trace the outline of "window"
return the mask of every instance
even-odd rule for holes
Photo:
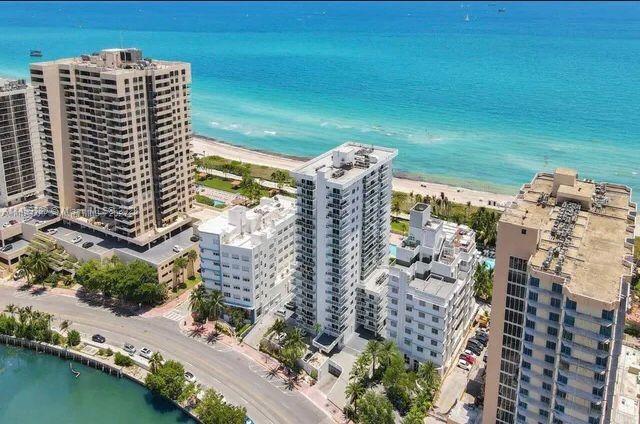
[[[574,317],[569,315],[565,315],[564,320],[564,324],[567,326],[574,326],[575,322],[575,318]]]
[[[549,355],[545,355],[545,362],[552,364],[555,362],[555,358],[553,356]]]
[[[526,356],[531,356],[532,354],[532,350],[528,348],[525,347],[523,350],[523,354]]]
[[[551,302],[550,302],[552,307],[559,308],[561,307],[561,300],[558,298],[551,298]]]
[[[602,313],[602,318],[611,321],[613,321],[614,317],[614,310],[603,310]]]
[[[552,283],[552,292],[557,293],[562,293],[562,285],[561,285],[557,283]]]
[[[527,230],[523,228],[522,230],[521,228],[521,233],[522,235],[526,235],[527,234]]]
[[[528,305],[527,308],[527,313],[535,316],[537,312],[537,308],[530,305]]]
[[[433,328],[431,330],[432,334],[438,335],[436,334],[438,334],[438,330]]]
[[[572,341],[573,339],[573,334],[570,332],[566,330],[563,330],[563,333],[562,338],[565,340]]]
[[[554,350],[555,352],[556,344],[557,343],[550,341],[546,341],[546,348],[550,350]]]
[[[549,315],[549,320],[555,322],[559,322],[559,319],[560,315],[559,314],[554,312],[550,312]]]
[[[432,346],[438,346],[438,342],[434,340],[431,340],[430,342]]]
[[[577,304],[576,302],[570,299],[566,299],[565,305],[566,309],[571,310],[576,310]]]
[[[567,377],[559,373],[557,379],[558,382],[562,384],[566,385],[568,380]]]
[[[553,377],[553,371],[549,369],[543,369],[543,375],[547,377]]]
[[[439,311],[439,306],[437,305],[433,305],[432,307],[434,311]]]
[[[539,279],[535,277],[531,277],[530,276],[529,283],[532,287],[539,287]]]
[[[526,333],[525,334],[525,341],[527,342],[531,342],[529,343],[533,342],[534,338],[534,336],[530,334]]]
[[[561,353],[565,355],[570,356],[571,354],[571,348],[563,344],[561,346]]]
[[[438,323],[439,321],[438,317],[432,316],[432,320],[434,323]]]
[[[550,391],[552,390],[552,388],[551,384],[544,382],[542,382],[542,386],[543,390]]]
[[[547,334],[553,336],[557,336],[558,334],[558,329],[554,327],[549,326],[547,329]]]
[[[528,295],[529,300],[536,301],[537,303],[538,299],[538,293],[536,292],[531,291],[530,293],[529,291],[529,297]]]
[[[430,351],[430,356],[433,357],[437,357],[437,353],[433,351]]]
[[[531,329],[535,330],[535,322],[532,321],[527,319],[526,322],[526,327]]]

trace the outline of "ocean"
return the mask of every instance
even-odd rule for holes
[[[243,146],[292,155],[313,156],[348,140],[399,148],[395,169],[434,181],[508,193],[530,180],[535,172],[560,166],[575,167],[582,176],[630,185],[638,193],[640,181],[640,3],[487,2],[441,3],[206,3],[202,2],[118,3],[2,3],[0,26],[0,74],[27,77],[30,49],[43,50],[43,61],[121,46],[141,48],[147,57],[191,62],[193,77],[193,131]]]

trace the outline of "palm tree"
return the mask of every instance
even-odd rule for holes
[[[440,377],[436,367],[434,363],[428,360],[427,362],[420,364],[417,374],[418,378],[422,380],[427,387],[431,389],[439,387],[440,383]]]
[[[152,374],[156,373],[157,371],[161,366],[164,361],[162,355],[158,352],[154,352],[151,356],[149,360],[149,364],[150,370]]]
[[[284,347],[292,349],[298,351],[304,348],[303,336],[299,328],[295,328],[287,334],[284,343]]]
[[[286,324],[283,319],[279,318],[278,318],[270,328],[271,332],[269,339],[271,339],[275,334],[279,334],[285,331],[287,327]]]
[[[206,303],[207,305],[207,317],[214,321],[218,320],[220,314],[224,307],[224,297],[221,291],[213,290],[209,292]]]
[[[189,250],[187,254],[187,258],[188,262],[189,270],[188,276],[191,277],[195,276],[195,261],[196,261],[198,257],[198,253],[194,250]]]
[[[176,288],[178,284],[177,285],[178,275],[181,275],[180,284],[184,283],[184,270],[188,263],[187,259],[184,256],[174,259],[173,269],[172,267],[173,272],[174,282],[174,288]]]
[[[203,307],[206,301],[207,295],[207,291],[203,284],[201,284],[191,291],[190,298],[190,306],[192,311],[197,313],[200,315],[205,315],[201,312],[203,311]]]
[[[376,360],[381,352],[382,345],[379,341],[375,340],[370,340],[367,344],[366,349],[365,347],[365,352],[370,356],[372,364],[372,372],[375,373],[376,371]]]
[[[16,268],[24,273],[27,281],[27,284],[32,285],[33,269],[32,264],[31,255],[26,255],[21,258],[18,263]]]
[[[380,366],[383,366],[385,368],[389,365],[394,354],[396,354],[397,348],[394,342],[390,340],[385,340],[381,345],[378,355]]]
[[[345,396],[349,399],[350,404],[354,406],[354,412],[357,413],[357,402],[360,397],[365,393],[365,387],[360,381],[354,381],[349,383],[346,387],[345,392]]]
[[[45,282],[44,280],[49,271],[50,267],[50,257],[48,253],[36,250],[29,255],[30,257],[31,268],[34,276],[39,279],[43,286]]]

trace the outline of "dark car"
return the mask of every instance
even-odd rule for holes
[[[0,249],[0,251],[4,252],[8,252],[8,251],[12,250],[13,246],[12,244],[8,244],[6,245]]]
[[[472,352],[477,356],[478,356],[481,354],[482,350],[478,347],[474,345],[467,345],[466,348],[467,349]]]
[[[289,301],[283,306],[288,309],[294,311],[296,310],[296,305],[294,301]]]
[[[485,347],[487,343],[483,340],[476,337],[473,337],[469,339],[469,341],[474,342],[484,347]]]
[[[82,248],[89,248],[93,246],[95,244],[92,242],[88,241],[82,244]]]
[[[198,242],[200,239],[201,238],[197,235],[193,235],[190,237],[190,241],[194,242]]]
[[[99,334],[95,334],[92,336],[92,340],[95,342],[99,343],[103,343],[106,341],[105,337]]]

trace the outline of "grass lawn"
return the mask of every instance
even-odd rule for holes
[[[199,182],[201,184],[207,187],[233,193],[238,193],[232,186],[232,180],[228,180],[221,178],[213,176],[209,176],[209,177]]]
[[[214,176],[208,176],[207,178],[198,182],[198,183],[210,188],[217,189],[223,191],[241,195],[242,193],[240,189],[234,189],[232,185],[233,180],[229,180]],[[266,188],[261,188],[260,193],[261,197],[270,197],[270,190]]]
[[[248,170],[250,175],[255,178],[259,178],[267,180],[273,180],[271,176],[274,172],[280,169],[267,166],[251,164],[244,162],[234,161],[217,156],[208,156],[198,159],[197,164],[207,168],[214,169],[226,172],[236,173],[242,175],[239,168],[243,167]],[[236,169],[236,172],[232,169],[224,169],[230,165],[235,165]]]
[[[403,220],[399,220],[395,221],[392,220],[391,225],[391,231],[394,233],[403,235],[407,232],[409,228],[409,224],[408,221]]]

